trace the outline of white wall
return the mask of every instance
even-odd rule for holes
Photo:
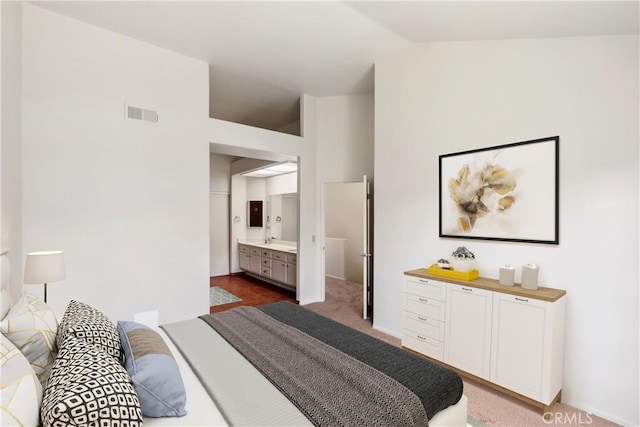
[[[231,210],[230,215],[231,219],[230,236],[230,254],[231,264],[230,269],[233,274],[241,271],[239,265],[238,240],[243,240],[247,238],[247,186],[245,177],[240,175],[231,175]]]
[[[203,127],[208,119],[208,67],[205,63],[47,11],[25,3],[23,26],[23,148],[24,250],[64,249],[67,266],[67,279],[50,286],[49,301],[56,312],[61,314],[71,297],[93,305],[113,319],[131,319],[136,312],[159,309],[161,323],[208,313],[209,260],[208,228],[209,150]],[[160,122],[156,125],[124,120],[124,103],[158,110]]]
[[[358,95],[317,98],[318,109],[317,116],[318,135],[317,152],[319,181],[336,181],[361,180],[364,174],[373,177],[374,167],[374,94],[362,94]]]
[[[298,226],[298,197],[294,194],[290,193],[282,196],[282,221],[280,222],[281,226],[281,239],[285,241],[296,241]]]
[[[633,36],[603,37],[424,44],[402,54],[388,57],[376,63],[376,124],[375,169],[376,173],[375,278],[375,327],[399,335],[401,331],[403,272],[448,256],[461,242],[474,252],[482,276],[496,278],[500,264],[520,265],[531,262],[541,265],[540,284],[568,290],[563,401],[626,425],[639,425],[638,402],[638,323],[638,162],[639,131],[638,38]],[[560,242],[558,246],[438,239],[438,155],[555,135],[560,135]],[[613,259],[615,267],[606,266]]]
[[[210,248],[210,268],[209,272],[210,276],[215,276],[226,275],[230,273],[230,217],[230,205],[231,173],[230,175],[231,161],[235,158],[224,154],[210,153],[210,234],[209,238]]]
[[[297,193],[297,172],[293,172],[285,174],[273,176],[274,177],[265,178],[266,186],[266,195],[280,194]]]
[[[23,255],[22,250],[22,181],[21,140],[22,102],[21,98],[22,86],[21,68],[22,62],[21,42],[22,36],[22,5],[18,2],[0,2],[0,38],[1,44],[0,53],[1,74],[0,85],[1,102],[0,111],[0,134],[1,142],[0,149],[1,193],[0,202],[0,248],[11,248],[8,256],[11,266],[11,283],[9,291],[14,300],[20,295],[22,286]]]

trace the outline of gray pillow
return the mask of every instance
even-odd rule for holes
[[[129,321],[119,321],[117,327],[124,355],[124,366],[129,374],[140,401],[142,415],[150,417],[177,417],[185,415],[186,394],[179,368],[170,350],[160,335],[144,325]]]

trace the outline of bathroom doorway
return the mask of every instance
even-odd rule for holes
[[[245,194],[234,198],[233,183],[233,176],[240,172],[233,166],[241,162],[240,169],[256,169],[269,164],[288,161],[298,162],[298,158],[294,156],[221,144],[209,143],[209,175],[210,227],[209,231],[210,271],[210,277],[224,276],[238,272],[238,259],[236,239],[238,235],[234,230],[239,227],[244,227],[247,222],[245,216],[247,199]],[[296,220],[291,222],[295,230],[292,240],[297,241],[297,212]],[[256,230],[260,237],[265,237],[265,227]],[[266,198],[262,196],[258,198],[267,202]],[[241,215],[242,219],[235,217]]]

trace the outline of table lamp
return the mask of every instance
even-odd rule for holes
[[[39,252],[33,252],[27,253],[24,276],[24,284],[35,284],[44,283],[44,302],[47,303],[47,283],[63,280],[66,276],[63,251],[43,251]]]

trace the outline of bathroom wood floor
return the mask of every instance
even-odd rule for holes
[[[230,275],[210,277],[210,286],[217,286],[225,290],[242,299],[241,301],[210,307],[210,313],[217,313],[239,306],[256,306],[281,301],[289,301],[297,303],[295,293],[271,284],[264,282],[241,273]]]

